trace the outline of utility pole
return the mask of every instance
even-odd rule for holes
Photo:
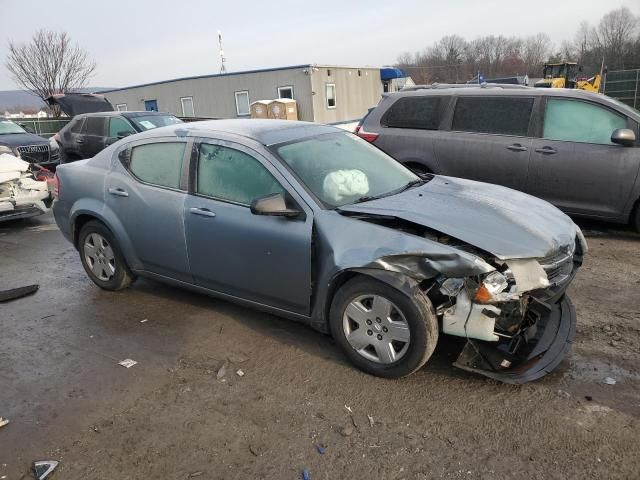
[[[219,29],[218,32],[219,47],[220,63],[220,69],[219,73],[226,73],[226,68],[225,64],[226,60],[222,44],[222,33]]]

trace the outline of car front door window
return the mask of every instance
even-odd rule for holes
[[[550,140],[591,143],[606,145],[612,144],[611,135],[615,129],[626,128],[626,118],[603,107],[587,102],[575,100],[548,98],[545,113],[543,138]]]
[[[280,193],[284,194],[284,190],[264,166],[251,156],[238,150],[214,144],[201,144],[199,154],[197,176],[197,192],[203,195],[249,206],[253,200],[275,193]]]
[[[136,133],[134,129],[128,122],[121,118],[117,117],[114,117],[110,119],[108,136],[114,138],[123,137],[132,134]]]

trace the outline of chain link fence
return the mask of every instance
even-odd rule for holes
[[[608,96],[612,97],[636,109],[640,109],[640,69],[632,69],[630,70],[625,70],[611,71],[606,74],[604,86],[604,93]]]

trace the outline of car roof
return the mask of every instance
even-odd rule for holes
[[[142,135],[150,137],[165,136],[169,133],[173,135],[184,135],[183,131],[190,136],[215,137],[221,133],[233,134],[254,140],[264,145],[270,145],[284,143],[321,134],[345,132],[345,130],[332,126],[310,122],[268,119],[226,119],[224,120],[213,120],[192,122],[153,129],[138,135],[137,139]]]

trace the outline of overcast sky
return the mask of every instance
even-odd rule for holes
[[[97,71],[90,86],[116,87],[186,76],[215,73],[219,70],[217,31],[222,30],[228,71],[312,63],[379,66],[394,63],[400,52],[421,50],[444,35],[457,33],[469,39],[482,35],[525,35],[546,32],[556,44],[571,38],[582,19],[594,24],[609,10],[625,5],[640,15],[640,2],[636,0],[567,0],[550,2],[486,0],[437,0],[368,1],[328,0],[321,2],[262,0],[245,1],[183,0],[111,0],[103,3],[84,0],[29,1],[0,0],[0,90],[17,88],[4,66],[8,41],[26,42],[35,30],[42,28],[67,32],[97,63]]]

